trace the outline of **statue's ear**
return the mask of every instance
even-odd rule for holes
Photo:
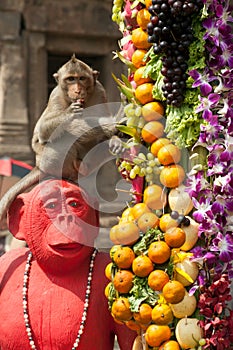
[[[8,211],[8,228],[9,230],[17,239],[22,240],[26,240],[25,233],[26,229],[25,220],[25,195],[21,194],[14,200],[10,207]]]

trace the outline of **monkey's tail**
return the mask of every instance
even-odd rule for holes
[[[39,183],[40,177],[42,175],[40,170],[36,167],[34,167],[30,172],[10,188],[4,195],[1,199],[0,202],[0,222],[5,218],[8,210],[11,204],[14,200],[19,194],[24,192],[30,188],[32,186],[38,183]]]

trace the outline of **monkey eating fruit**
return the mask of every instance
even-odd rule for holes
[[[66,63],[54,74],[57,84],[51,93],[49,99],[47,106],[37,122],[34,131],[32,139],[32,148],[35,153],[35,157],[36,165],[31,172],[14,185],[3,197],[0,202],[0,222],[5,216],[8,208],[17,195],[25,191],[47,176],[52,176],[60,178],[65,178],[76,181],[79,175],[85,176],[92,172],[99,163],[100,154],[98,154],[88,163],[82,162],[85,157],[97,144],[110,139],[117,131],[109,110],[104,88],[98,80],[98,72],[79,60],[73,55],[71,59]],[[104,150],[108,152],[107,146]]]

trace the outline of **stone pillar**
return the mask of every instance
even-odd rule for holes
[[[30,150],[28,135],[28,112],[26,100],[26,87],[27,83],[26,66],[27,61],[25,52],[26,46],[25,36],[21,32],[21,13],[14,11],[0,11],[0,45],[1,49],[0,54],[0,136],[0,156],[6,155],[23,160],[29,160],[31,151]]]

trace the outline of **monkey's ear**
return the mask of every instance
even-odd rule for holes
[[[53,76],[57,83],[59,82],[59,77],[58,73],[54,73]]]
[[[100,73],[98,72],[100,71],[94,70],[92,72],[93,74],[94,82],[96,82],[98,78]]]
[[[23,195],[19,195],[13,202],[10,207],[8,211],[8,226],[9,230],[17,239],[21,240],[25,240],[25,226],[26,228],[25,221],[24,209],[25,205]]]

